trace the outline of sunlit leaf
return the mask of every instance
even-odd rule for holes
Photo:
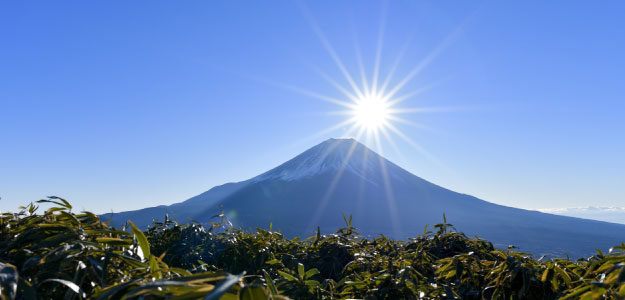
[[[147,239],[141,230],[140,230],[135,226],[133,222],[129,220],[128,222],[132,229],[132,231],[136,238],[140,248],[143,254],[143,257],[147,259],[150,257],[150,247]]]

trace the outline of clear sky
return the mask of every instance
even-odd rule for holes
[[[226,1],[2,1],[0,9],[0,209],[7,210],[48,195],[65,196],[77,208],[100,212],[125,210],[178,202],[222,183],[244,180],[270,169],[327,138],[347,135],[344,127],[320,134],[315,134],[342,121],[346,117],[330,113],[339,107],[297,91],[294,87],[345,100],[345,96],[319,73],[318,69],[343,86],[349,85],[324,43],[321,33],[353,77],[359,79],[356,43],[360,49],[368,79],[373,76],[378,43],[381,39],[380,77],[387,75],[402,49],[406,49],[390,85],[398,83],[418,65],[425,67],[401,89],[405,94],[429,86],[424,92],[401,103],[403,107],[433,108],[431,112],[406,114],[401,117],[422,126],[395,124],[406,136],[429,152],[428,156],[394,134],[398,151],[383,142],[381,151],[386,157],[415,174],[434,183],[496,203],[523,208],[625,207],[625,2],[527,1],[518,2],[486,1],[368,1]]]

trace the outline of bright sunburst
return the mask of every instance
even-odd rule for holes
[[[331,114],[346,115],[347,119],[314,135],[321,136],[331,132],[343,130],[343,136],[374,143],[378,151],[382,152],[382,140],[384,140],[398,152],[393,137],[399,138],[427,156],[431,157],[423,148],[401,131],[399,124],[424,128],[421,124],[402,118],[403,114],[433,111],[433,108],[415,107],[406,107],[402,105],[404,101],[419,95],[431,86],[422,87],[416,90],[407,92],[403,91],[409,82],[421,73],[426,66],[435,58],[448,42],[450,37],[447,38],[402,77],[393,78],[400,65],[402,58],[407,52],[410,39],[400,51],[395,60],[389,65],[388,73],[381,74],[383,35],[385,19],[383,11],[375,56],[368,73],[362,58],[360,48],[355,39],[355,56],[359,69],[350,71],[339,57],[335,50],[303,3],[301,3],[302,11],[310,23],[313,30],[342,74],[344,82],[337,78],[333,78],[322,70],[312,66],[323,78],[341,93],[342,97],[334,97],[321,94],[317,92],[286,85],[281,86],[312,97],[338,105],[343,109],[339,111],[332,111]]]
[[[304,2],[298,2],[304,16],[310,24],[314,32],[342,75],[343,79],[332,77],[316,67],[312,66],[325,80],[340,92],[343,96],[337,97],[325,95],[317,92],[283,84],[278,85],[302,94],[338,105],[343,110],[330,112],[330,114],[339,114],[347,116],[345,120],[310,137],[317,138],[342,129],[344,137],[352,137],[358,140],[362,139],[369,144],[373,143],[379,152],[382,152],[382,140],[399,152],[393,138],[398,138],[415,148],[430,159],[434,158],[418,144],[401,131],[399,125],[407,125],[422,128],[427,127],[410,120],[402,118],[404,114],[447,110],[447,108],[406,107],[402,105],[406,100],[417,96],[434,85],[423,86],[413,91],[404,91],[409,82],[420,74],[439,54],[450,42],[460,30],[461,26],[449,34],[402,77],[393,78],[400,65],[404,56],[407,52],[412,38],[408,38],[406,44],[400,49],[396,58],[388,66],[386,74],[381,74],[382,54],[386,16],[386,1],[381,8],[381,16],[374,61],[372,61],[371,68],[365,68],[357,38],[353,38],[355,53],[351,56],[357,60],[358,70],[349,70],[340,58],[338,54],[317,23]]]
[[[389,103],[384,98],[377,96],[366,96],[356,102],[351,113],[354,115],[355,122],[360,126],[370,131],[377,130],[382,127],[388,122],[389,116]]]

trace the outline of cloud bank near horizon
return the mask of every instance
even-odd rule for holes
[[[603,207],[589,206],[587,207],[554,208],[541,209],[537,209],[537,211],[559,215],[583,218],[609,222],[625,224],[625,207]]]

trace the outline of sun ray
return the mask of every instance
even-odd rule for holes
[[[359,69],[361,80],[363,87],[364,93],[367,95],[371,94],[366,74],[366,71],[364,65],[361,51],[357,38],[354,38],[354,39],[356,58]]]
[[[353,101],[347,101],[325,95],[309,90],[300,87],[277,81],[253,74],[244,72],[238,72],[231,70],[229,70],[232,74],[243,77],[250,80],[276,87],[303,95],[321,100],[327,102],[339,105],[348,109],[353,109],[354,105]]]
[[[339,105],[349,109],[354,109],[354,104],[346,101],[331,97],[320,94],[315,92],[287,84],[277,83],[271,83],[274,85],[282,88],[288,90],[307,96],[321,100],[327,102]]]
[[[363,202],[365,194],[366,184],[367,181],[365,176],[361,176],[360,181],[360,183],[358,191],[358,201],[356,211],[356,215],[358,216],[362,211],[364,207],[363,206]],[[366,175],[368,171],[367,169],[368,163],[367,165],[369,154],[369,149],[365,148],[364,153],[364,158],[362,162],[362,169],[365,173]]]
[[[411,36],[401,49],[399,53],[393,62],[390,69],[381,86],[380,91],[381,94],[384,94],[393,76],[400,64],[405,54],[409,47],[411,40],[412,42],[412,38]]]
[[[366,74],[366,70],[363,62],[362,53],[360,45],[357,31],[355,22],[352,15],[350,15],[350,27],[352,35],[353,44],[356,60],[358,67],[359,74],[362,87],[362,92],[366,95],[370,95],[370,89]]]
[[[399,108],[395,109],[391,108],[388,110],[390,114],[400,114],[421,113],[444,112],[461,111],[471,109],[466,106],[434,106],[432,107],[425,107],[403,108]]]
[[[403,155],[402,154],[394,140],[393,140],[386,127],[383,127],[379,130],[391,146],[397,155],[401,156],[402,159],[404,159]]]
[[[409,120],[408,120],[394,115],[389,117],[390,120],[407,125],[411,126],[415,128],[426,129],[431,129],[431,128],[419,123]],[[387,125],[386,127],[382,129],[386,129]]]
[[[390,97],[393,97],[402,87],[410,81],[432,62],[453,40],[461,30],[462,26],[459,27],[451,33],[437,46],[418,64],[414,68],[396,85],[386,94]]]
[[[422,146],[415,142],[398,129],[393,125],[392,124],[388,124],[387,128],[390,130],[406,142],[418,150],[425,154],[429,154]]]
[[[391,220],[393,233],[395,236],[399,236],[401,233],[399,216],[394,199],[394,196],[388,173],[385,162],[382,156],[379,155],[380,170],[381,168],[383,182],[385,187],[386,197],[388,207]],[[383,154],[378,131],[374,135],[376,144],[379,149],[381,155]]]
[[[308,139],[315,139],[337,130],[346,126],[354,123],[354,122],[353,118],[351,118],[324,129],[310,136]]]
[[[418,151],[428,159],[433,162],[441,166],[444,166],[437,158],[423,147],[408,137],[402,132],[393,125],[389,124],[387,128],[397,135],[399,137]]]
[[[374,66],[373,76],[372,81],[371,95],[377,95],[378,93],[377,89],[381,58],[383,45],[384,32],[386,24],[386,11],[388,2],[384,1],[381,11],[380,23],[379,27],[378,36]]]
[[[326,111],[325,114],[328,115],[337,115],[346,116],[350,116],[354,117],[354,114],[351,110],[335,110],[331,111]],[[355,121],[355,119],[353,118],[351,118],[349,119]]]
[[[299,6],[303,14],[308,21],[313,30],[317,37],[320,41],[339,69],[354,91],[359,97],[363,97],[364,95],[341,60],[329,41],[308,9],[302,1],[298,1]]]
[[[327,134],[335,132],[346,126],[350,126],[350,127],[354,126],[354,122],[353,118],[349,118],[349,119],[342,121],[331,126],[325,128],[321,130],[305,136],[294,141],[293,141],[292,145],[296,145],[304,143],[309,143],[310,141],[314,141],[327,135]]]
[[[404,101],[412,98],[424,93],[433,87],[433,85],[427,85],[416,90],[398,97],[389,98],[391,97],[387,95],[384,96],[389,97],[388,99],[389,105],[393,106],[400,103]]]
[[[349,91],[348,90],[333,79],[327,74],[317,67],[311,64],[311,68],[317,72],[321,77],[327,81],[338,90],[354,102],[356,102],[358,98],[359,97],[355,95]]]
[[[357,131],[358,129],[358,133],[356,137],[354,138],[358,139],[362,134],[366,132],[366,128],[360,127],[359,128],[358,123],[354,122],[347,130],[343,135],[346,137],[351,137],[352,133]]]
[[[398,104],[404,101],[420,95],[426,92],[448,80],[453,77],[453,75],[449,75],[442,79],[433,82],[419,88],[409,93],[399,96],[395,96],[393,95],[391,99],[389,94],[389,105],[393,106],[394,105]]]

